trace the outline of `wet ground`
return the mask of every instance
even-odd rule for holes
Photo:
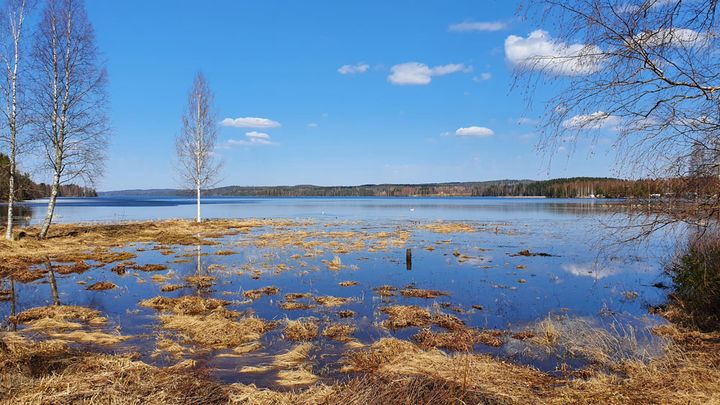
[[[417,327],[393,329],[382,323],[388,318],[382,309],[394,305],[411,305],[450,315],[479,330],[500,330],[501,346],[476,343],[472,349],[551,371],[564,367],[581,367],[587,359],[560,359],[550,354],[541,355],[520,346],[511,334],[534,328],[542,319],[556,315],[584,319],[603,329],[636,328],[640,340],[654,338],[645,330],[662,320],[648,314],[648,308],[663,302],[665,295],[661,261],[666,247],[656,240],[641,249],[612,250],[612,254],[602,253],[595,243],[603,231],[596,216],[580,216],[564,213],[551,218],[508,218],[504,221],[463,220],[439,223],[427,219],[371,221],[315,218],[298,220],[295,225],[255,228],[251,232],[215,237],[216,245],[191,246],[134,244],[120,250],[135,253],[134,264],[123,272],[118,262],[97,266],[89,260],[90,269],[77,273],[57,272],[66,263],[52,263],[44,277],[28,283],[14,282],[15,300],[0,301],[0,315],[8,328],[24,328],[9,322],[11,314],[55,303],[93,308],[109,319],[102,330],[130,337],[119,344],[101,346],[90,344],[93,350],[139,353],[141,360],[165,366],[189,358],[221,380],[273,386],[273,372],[243,373],[243,367],[263,365],[296,344],[285,337],[284,324],[289,319],[316,318],[322,329],[334,323],[355,325],[351,340],[365,345],[387,335],[409,340],[421,329]],[[260,338],[261,348],[239,355],[229,348],[202,348],[160,323],[158,311],[138,304],[156,296],[179,297],[188,295],[228,300],[227,309],[278,323]],[[321,377],[338,377],[339,359],[349,345],[320,335],[312,339],[312,370]],[[446,294],[431,298],[408,297],[401,294],[403,287],[436,290]],[[178,343],[186,350],[178,356],[158,350],[159,337]],[[287,309],[285,294],[308,293],[312,296],[294,301],[309,306],[304,309]],[[334,307],[313,298],[326,296],[348,299]],[[94,291],[86,289],[97,282],[112,282],[116,288]],[[269,295],[247,292],[271,286],[280,290]],[[387,285],[399,289],[382,295],[376,288]],[[343,318],[338,311],[353,311],[353,316]],[[34,338],[45,338],[41,332],[29,332]],[[47,271],[47,265],[37,265],[38,270]],[[142,265],[161,265],[156,270]]]

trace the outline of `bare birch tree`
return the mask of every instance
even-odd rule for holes
[[[25,19],[32,6],[32,0],[6,0],[4,7],[1,25],[3,46],[1,58],[5,69],[2,82],[0,86],[3,99],[2,113],[3,123],[3,140],[7,142],[7,154],[9,159],[8,172],[9,183],[8,185],[6,239],[11,241],[13,230],[14,206],[16,195],[17,157],[23,142],[19,137],[25,121],[22,108],[19,107],[22,89],[18,86],[21,74],[25,70],[20,68],[25,56],[23,44],[25,40]]]
[[[52,222],[60,185],[67,182],[80,180],[90,185],[102,173],[109,134],[107,110],[108,102],[106,93],[107,71],[99,60],[99,52],[95,43],[94,31],[88,19],[83,0],[48,0],[37,30],[32,54],[33,62],[33,79],[32,120],[35,132],[39,139],[44,160],[52,173],[52,180],[47,212],[38,237],[45,238]]]
[[[533,88],[540,80],[551,83],[554,96],[547,105],[546,114],[540,129],[544,135],[539,146],[551,155],[565,141],[594,140],[599,136],[609,137],[617,154],[617,170],[625,176],[686,179],[697,178],[698,174],[717,178],[720,172],[720,33],[716,0],[528,0],[528,15],[536,23],[553,32],[537,31],[526,39],[513,36],[506,41],[506,56],[516,67],[518,82]],[[655,216],[642,215],[633,227],[644,235],[677,220],[695,225],[720,212],[719,192],[699,196],[695,204],[684,204],[681,211],[675,206]],[[692,194],[689,187],[685,192],[686,196]]]
[[[194,189],[196,196],[196,222],[201,222],[201,190],[210,186],[216,182],[221,166],[217,161],[214,154],[217,138],[217,124],[213,105],[214,97],[203,74],[199,71],[195,77],[193,85],[188,97],[186,110],[182,118],[182,129],[176,140],[176,148],[181,178],[185,185]]]

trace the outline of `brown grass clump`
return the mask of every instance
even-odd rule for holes
[[[436,325],[445,329],[452,331],[458,330],[465,329],[465,324],[463,321],[452,315],[438,312],[432,314],[431,322]]]
[[[168,311],[180,315],[200,315],[209,313],[213,311],[224,310],[226,306],[231,303],[228,301],[211,298],[206,299],[198,296],[191,296],[189,295],[176,298],[172,298],[160,296],[141,301],[139,304],[141,306],[155,309],[159,311]],[[237,313],[232,314],[237,316]]]
[[[284,297],[285,301],[289,302],[293,302],[299,299],[307,298],[311,298],[313,294],[307,293],[289,293],[284,295]]]
[[[431,231],[437,233],[447,234],[456,233],[472,233],[476,231],[473,227],[467,224],[454,222],[436,222],[430,224],[420,225],[419,228],[425,230]]]
[[[92,267],[83,261],[81,261],[72,265],[54,266],[53,269],[56,273],[63,275],[71,274],[75,273],[79,274],[83,273]]]
[[[392,286],[388,285],[385,285],[374,288],[373,289],[377,295],[384,297],[396,296],[395,295],[395,294],[398,289],[399,288]]]
[[[147,264],[143,265],[138,265],[132,266],[132,270],[133,269],[146,272],[161,271],[166,270],[169,268],[167,266],[159,264]]]
[[[428,328],[424,328],[412,337],[412,340],[418,344],[418,346],[424,349],[441,348],[457,351],[464,351],[468,352],[472,351],[474,346],[477,342],[476,338],[477,334],[474,330],[468,328],[449,332],[433,332]]]
[[[212,287],[215,277],[209,276],[185,276],[185,281],[190,284],[194,285],[198,288],[205,289],[203,288],[208,288]]]
[[[337,297],[331,296],[322,296],[318,297],[314,297],[314,299],[317,303],[326,307],[334,307],[341,306],[346,304],[351,300],[348,298]]]
[[[164,328],[178,332],[186,340],[195,344],[213,348],[230,348],[259,340],[264,333],[273,328],[273,324],[251,316],[239,318],[239,313],[224,308],[230,302],[211,298],[207,299],[197,296],[185,296],[177,298],[171,298],[159,296],[148,300],[142,301],[139,305],[155,309],[164,312],[158,317]]]
[[[244,317],[237,320],[230,319],[223,312],[213,312],[208,315],[161,315],[159,319],[164,328],[178,332],[188,341],[195,344],[213,348],[229,348],[259,340],[264,333],[272,328],[271,324],[254,317]]]
[[[284,332],[285,337],[291,340],[298,341],[307,341],[315,339],[318,334],[318,320],[314,318],[308,318],[310,319],[288,320],[285,327]]]
[[[91,285],[86,288],[87,290],[96,291],[108,290],[113,289],[117,287],[114,283],[105,281],[101,282],[98,282]]]
[[[211,381],[203,374],[180,367],[158,368],[132,359],[131,355],[119,356],[83,353],[71,351],[66,345],[58,341],[32,342],[15,337],[10,340],[7,335],[2,338],[3,353],[0,357],[0,368],[3,372],[3,404],[54,404],[77,403],[151,404],[210,403],[225,403],[228,399],[226,392],[219,384]]]
[[[336,323],[338,324],[332,324],[326,327],[323,331],[322,335],[327,338],[341,342],[348,342],[353,340],[352,335],[356,331],[356,327],[353,325]]]
[[[414,326],[415,327],[423,327],[429,325],[432,319],[430,312],[426,309],[415,306],[410,306],[397,305],[382,308],[379,310],[389,316],[382,324],[383,326],[390,329],[397,329]]]
[[[178,284],[167,284],[162,286],[161,285],[160,291],[163,292],[170,292],[178,290],[183,288],[187,288],[187,286],[186,285]]]
[[[344,287],[349,287],[359,285],[359,282],[355,281],[342,281],[344,282],[339,282],[338,285]]]
[[[272,286],[269,286],[258,289],[244,291],[243,296],[253,300],[256,300],[260,298],[264,295],[271,296],[279,293],[280,289],[276,287]]]
[[[362,371],[392,379],[408,378],[413,376],[440,380],[463,387],[457,393],[467,395],[471,393],[478,398],[472,403],[541,403],[546,402],[543,394],[553,386],[554,379],[536,370],[499,361],[485,355],[465,354],[450,356],[438,350],[424,351],[410,342],[389,338],[383,338],[371,345],[368,349],[349,352],[343,361],[343,371]],[[454,403],[447,397],[444,403]]]
[[[14,317],[14,321],[22,324],[45,318],[64,321],[69,320],[78,320],[93,325],[102,325],[108,320],[101,316],[99,311],[89,308],[77,306],[63,305],[54,305],[29,309],[20,313]]]
[[[280,302],[280,307],[285,310],[306,310],[311,309],[316,307],[315,305],[303,303],[293,302],[282,302],[281,304]]]
[[[341,318],[351,318],[355,316],[355,312],[351,310],[341,310],[337,312],[337,315]]]
[[[400,289],[400,294],[406,297],[421,298],[432,299],[437,298],[441,296],[448,296],[449,294],[445,292],[436,290],[426,289],[421,289],[413,287],[407,287],[401,290]]]

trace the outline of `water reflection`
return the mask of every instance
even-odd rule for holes
[[[31,205],[26,205],[22,203],[18,203],[13,207],[14,215],[13,223],[17,226],[29,226],[32,222],[32,218],[34,210]],[[7,220],[7,204],[0,204],[0,223],[6,224]]]

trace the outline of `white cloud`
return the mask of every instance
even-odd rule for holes
[[[546,31],[536,30],[529,34],[527,38],[511,35],[506,38],[504,46],[506,59],[515,66],[543,71],[559,75],[583,75],[597,72],[601,68],[602,52],[597,46],[588,46],[581,44],[567,44],[553,40]]]
[[[319,125],[317,123],[313,122],[307,124],[307,127],[312,128],[317,128]]]
[[[457,32],[474,31],[499,31],[507,28],[507,24],[503,22],[499,22],[464,22],[450,25],[449,30]]]
[[[461,64],[450,64],[431,67],[425,64],[416,62],[406,62],[408,63],[399,64],[392,66],[390,75],[387,79],[392,83],[398,85],[426,85],[431,82],[433,76],[441,76],[459,72],[470,72],[472,67]]]
[[[250,131],[245,133],[245,139],[238,140],[232,139],[228,140],[227,143],[228,146],[254,146],[271,145],[275,145],[275,143],[271,141],[271,136],[266,133],[254,131]]]
[[[590,114],[574,116],[566,120],[562,124],[564,128],[578,130],[612,129],[616,129],[621,123],[621,118],[602,111],[598,111]]]
[[[230,127],[243,128],[274,128],[282,126],[279,122],[266,118],[250,117],[233,118],[225,118],[221,123],[222,126]]]
[[[364,73],[368,71],[370,67],[368,64],[363,63],[359,63],[354,65],[344,65],[337,69],[338,73],[343,75],[352,74],[360,74]]]
[[[492,78],[492,74],[489,72],[484,72],[480,74],[480,75],[473,78],[474,81],[479,82],[490,80]]]
[[[670,29],[661,29],[654,31],[647,31],[640,34],[635,37],[637,41],[644,42],[647,46],[654,47],[668,46],[675,47],[700,47],[708,44],[712,37],[709,33],[701,33],[692,29],[676,28]]]
[[[537,120],[531,118],[525,117],[521,117],[517,120],[517,124],[520,125],[533,125],[537,124]]]
[[[455,131],[455,136],[466,137],[489,137],[494,135],[494,131],[486,127],[472,126],[460,128]]]
[[[592,264],[562,264],[561,267],[563,270],[575,276],[589,277],[597,279],[602,279],[620,273],[619,269],[602,267]]]

